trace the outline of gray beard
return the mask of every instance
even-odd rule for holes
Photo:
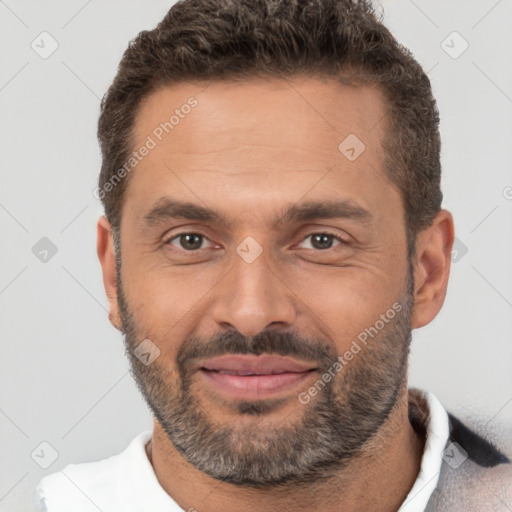
[[[237,332],[225,332],[209,340],[191,338],[184,341],[179,349],[175,368],[169,369],[161,364],[162,356],[146,367],[134,354],[134,348],[145,338],[138,335],[133,316],[123,291],[118,269],[118,299],[126,351],[130,361],[131,372],[146,402],[173,445],[186,460],[210,477],[239,486],[260,489],[309,484],[327,480],[365,452],[368,443],[382,427],[406,387],[408,360],[411,338],[410,318],[413,304],[410,278],[407,292],[398,301],[403,309],[373,338],[369,338],[366,346],[327,383],[309,403],[303,405],[297,398],[296,407],[301,409],[300,417],[291,424],[268,423],[268,417],[290,398],[246,401],[226,401],[222,404],[241,417],[259,416],[262,420],[245,421],[242,428],[235,421],[224,424],[217,422],[199,401],[192,369],[193,359],[233,353],[258,355],[268,353],[310,359],[321,363],[317,379],[333,365],[338,356],[331,344],[316,340],[308,340],[289,332],[267,331],[248,339]],[[152,340],[164,352],[169,340]],[[264,430],[262,424],[272,425]]]

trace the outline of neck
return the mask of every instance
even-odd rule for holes
[[[386,422],[376,435],[367,444],[363,453],[354,460],[343,470],[335,471],[330,480],[300,488],[280,488],[262,491],[239,487],[209,477],[187,462],[174,447],[156,419],[152,438],[146,449],[159,483],[178,505],[185,510],[205,512],[258,512],[272,510],[287,510],[315,512],[339,512],[340,508],[345,512],[354,512],[362,510],[378,510],[382,512],[397,511],[415,482],[420,468],[425,441],[414,430],[409,422],[407,390],[405,390]]]

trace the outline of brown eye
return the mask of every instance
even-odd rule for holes
[[[201,248],[203,241],[206,238],[202,235],[197,233],[182,233],[172,237],[165,242],[166,245],[170,245],[189,251],[193,251]],[[179,245],[177,246],[172,243],[176,239]]]
[[[321,234],[316,234],[312,235],[312,237],[311,241],[313,246],[318,249],[327,249],[331,247],[333,243],[333,236],[322,233],[319,233]]]
[[[333,241],[335,240],[339,242],[339,243],[335,245],[347,244],[347,242],[340,237],[340,236],[325,232],[320,232],[316,233],[313,233],[304,238],[303,240],[311,239],[310,243],[311,247],[305,247],[311,249],[321,250],[331,249],[333,246]]]

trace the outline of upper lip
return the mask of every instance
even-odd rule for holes
[[[264,375],[288,372],[303,372],[316,369],[314,363],[302,362],[286,357],[271,355],[263,355],[259,356],[249,355],[227,355],[204,361],[200,367],[209,370],[214,370],[219,371],[224,370],[232,372],[244,372]]]

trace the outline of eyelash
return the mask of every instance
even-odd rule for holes
[[[332,237],[341,243],[339,245],[348,245],[349,242],[338,235],[331,233],[328,231],[316,231],[318,232],[313,232],[304,237],[302,241],[306,240],[306,239],[315,235],[326,235]],[[164,245],[171,245],[170,242],[184,235],[198,235],[204,239],[209,240],[206,236],[200,233],[196,232],[190,232],[187,231],[175,234],[164,241]],[[204,249],[198,249],[192,250],[180,249],[185,252],[192,253],[200,251]],[[311,249],[321,252],[326,252],[334,248],[331,247],[326,249]]]

